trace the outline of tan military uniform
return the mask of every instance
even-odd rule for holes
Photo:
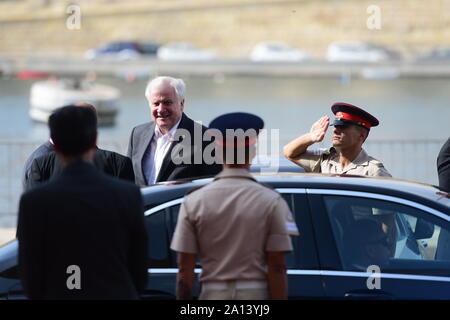
[[[300,166],[304,168],[306,172],[317,172],[335,174],[348,174],[355,175],[378,176],[384,176],[391,177],[391,175],[380,161],[370,156],[362,149],[358,156],[343,170],[339,162],[339,156],[335,148],[331,147],[330,149],[322,149],[310,151],[308,150],[303,154],[300,157],[298,161]]]
[[[226,289],[220,284],[230,283],[234,289],[244,288],[261,288],[266,287],[266,251],[292,251],[292,245],[289,234],[299,234],[287,203],[277,192],[256,182],[249,172],[244,169],[233,169],[225,168],[210,184],[187,195],[181,207],[177,224],[171,247],[174,251],[189,253],[200,253],[202,265],[202,272],[200,278],[203,284],[202,295],[205,286],[214,289]],[[227,296],[218,296],[225,299]],[[262,299],[265,296],[256,296]]]

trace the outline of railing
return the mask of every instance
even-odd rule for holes
[[[37,142],[15,141],[0,141],[0,228],[5,227],[13,227],[16,225],[18,205],[23,190],[22,183],[23,172],[25,163],[30,154],[44,141]],[[128,141],[108,141],[98,144],[103,148],[125,154]]]
[[[440,140],[369,140],[366,142],[364,147],[369,154],[383,162],[388,170],[394,177],[403,179],[416,181],[433,184],[437,184],[436,158],[442,145],[446,141]],[[41,142],[7,141],[0,141],[0,227],[13,227],[16,225],[18,204],[22,190],[22,178],[24,165],[28,157],[32,152]],[[112,150],[120,153],[125,154],[128,141],[100,141],[99,146],[104,149]]]
[[[369,154],[382,162],[393,177],[403,179],[438,185],[438,180],[436,162],[438,154],[445,141],[436,139],[434,140],[371,140],[369,138],[365,144],[364,147]]]

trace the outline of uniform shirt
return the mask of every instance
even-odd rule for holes
[[[187,195],[181,206],[179,217],[171,247],[174,251],[189,253],[200,253],[202,264],[202,273],[199,281],[254,280],[266,280],[266,251],[279,251],[284,252],[292,250],[292,244],[288,232],[289,227],[294,235],[299,233],[294,222],[289,208],[280,194],[256,182],[247,170],[225,168],[210,184]]]
[[[150,155],[146,157],[144,170],[147,180],[148,184],[154,184],[158,176],[162,163],[169,148],[172,142],[172,139],[176,131],[181,120],[174,126],[170,130],[170,131],[165,134],[162,134],[158,126],[156,124],[155,127],[154,134],[152,140],[151,145],[148,151]]]
[[[299,165],[304,168],[306,172],[313,172],[333,174],[350,174],[355,175],[378,176],[384,176],[391,177],[391,175],[380,161],[370,156],[362,149],[358,156],[343,170],[339,162],[339,155],[335,149],[332,147],[328,149],[322,149],[310,151],[308,150],[300,156]]]

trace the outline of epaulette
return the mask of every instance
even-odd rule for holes
[[[385,168],[384,167],[383,163],[379,162],[375,163],[377,166],[377,167],[381,168]]]
[[[384,168],[384,166],[382,162],[374,158],[373,158],[369,160],[370,163],[375,165],[380,168]]]

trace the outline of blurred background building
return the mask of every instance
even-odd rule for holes
[[[415,55],[440,45],[450,45],[450,0],[369,0],[171,0],[162,1],[154,0],[80,0],[76,1],[54,0],[1,0],[0,5],[0,52],[11,54],[80,55],[90,48],[106,42],[121,40],[153,41],[163,44],[171,42],[189,41],[200,47],[213,50],[223,57],[246,57],[258,42],[270,40],[284,41],[292,46],[306,50],[316,57],[324,57],[328,44],[341,40],[356,40],[376,42],[400,51],[406,56]],[[67,8],[71,5],[79,5],[81,9],[81,29],[75,32],[66,28]],[[368,8],[374,5],[381,9],[381,30],[371,30],[367,29]]]

